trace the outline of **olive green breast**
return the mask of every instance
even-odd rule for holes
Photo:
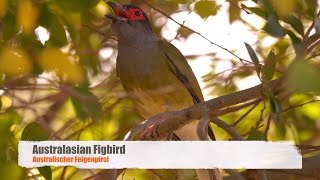
[[[181,81],[177,77],[175,73],[169,67],[162,49],[158,47],[157,43],[150,43],[152,44],[147,44],[141,49],[131,46],[127,46],[119,47],[119,52],[117,60],[117,72],[124,88],[134,101],[139,112],[144,118],[148,118],[162,112],[182,109],[193,105],[193,101],[192,97]]]

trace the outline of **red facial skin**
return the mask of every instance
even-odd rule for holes
[[[129,20],[134,20],[132,21],[141,20],[145,20],[145,18],[141,9],[137,8],[128,7],[130,8],[128,8],[124,6],[120,6],[124,9],[117,9],[119,8],[114,9],[117,16],[120,16],[128,19]]]

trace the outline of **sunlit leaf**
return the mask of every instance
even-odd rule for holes
[[[240,19],[240,9],[237,4],[238,4],[238,0],[230,0],[229,3],[230,4],[229,7],[229,22],[230,24],[239,19]]]
[[[183,37],[181,38],[186,38],[190,36],[192,33],[191,31],[185,28],[181,27],[180,29],[179,27],[177,34],[178,32],[179,36]]]
[[[298,56],[303,56],[304,51],[304,47],[302,43],[302,39],[297,36],[296,35],[296,34],[289,30],[285,30],[285,31],[289,36],[291,40],[294,47],[295,51]]]
[[[8,41],[10,39],[18,32],[16,24],[16,17],[14,13],[12,12],[7,12],[3,19],[1,20],[3,21],[2,28],[3,33],[2,34],[3,40]]]
[[[4,77],[4,75],[0,73],[0,87],[4,82],[5,75]]]
[[[269,100],[271,111],[272,118],[276,124],[279,124],[280,120],[280,115],[281,111],[282,111],[280,102],[278,98],[276,96],[272,95],[269,98]]]
[[[12,110],[8,110],[5,112],[0,113],[0,158],[0,165],[2,161],[3,162],[6,162],[11,161],[12,157],[8,153],[10,148],[15,145],[13,142],[14,138],[14,134],[12,132],[11,128],[14,124],[18,124],[21,123],[21,117],[16,111]]]
[[[314,66],[305,62],[303,62],[299,60],[293,64],[290,68],[288,81],[291,88],[297,89],[303,92],[318,91],[320,90],[320,85],[319,80],[320,74],[320,70]]]
[[[37,123],[36,122],[32,122],[28,124],[24,129],[21,136],[21,140],[28,141],[41,141],[48,140],[49,137],[49,133],[42,127]],[[40,173],[46,180],[50,180],[52,179],[52,175],[51,168],[47,166],[43,167],[39,167],[38,169]]]
[[[21,140],[30,141],[41,141],[48,140],[49,136],[48,132],[36,122],[32,122],[28,124],[24,129],[21,136]]]
[[[23,168],[19,167],[17,163],[15,162],[0,162],[0,169],[1,179],[6,180],[10,180],[25,179],[26,174],[24,174],[24,172]]]
[[[89,87],[81,86],[83,87],[78,87],[73,89],[83,98],[79,99],[81,98],[75,96],[71,97],[71,102],[72,100],[73,105],[78,117],[83,120],[84,120],[90,117],[94,119],[95,120],[100,120],[102,116],[102,106],[98,99],[88,88]]]
[[[268,57],[266,61],[265,65],[263,69],[263,75],[262,77],[263,81],[267,81],[271,80],[275,71],[276,65],[276,57],[273,50],[271,50],[268,55]]]
[[[295,29],[302,37],[304,34],[304,29],[301,19],[298,18],[292,15],[288,15],[290,16],[285,16],[283,19],[283,21],[291,25],[293,29]]]
[[[87,10],[88,10],[96,5],[100,0],[66,0],[68,1],[62,0],[56,0],[55,3],[56,3],[63,9],[67,9],[69,11],[77,12],[81,12]]]
[[[278,16],[283,17],[284,17],[292,13],[295,9],[297,4],[297,0],[271,0],[272,5],[274,8]]]
[[[50,166],[45,166],[43,167],[39,167],[38,169],[41,175],[47,180],[51,180],[52,178],[52,171]]]
[[[195,11],[201,18],[205,19],[209,17],[209,16],[216,15],[219,8],[216,3],[215,1],[202,0],[197,2],[196,3],[194,7]]]
[[[18,1],[17,12],[17,22],[18,26],[21,26],[24,31],[24,32],[29,33],[33,32],[34,28],[35,29],[38,17],[39,14],[38,9],[35,5],[31,0],[24,0],[22,1]]]
[[[48,30],[50,34],[50,38],[47,43],[51,46],[55,46],[60,47],[67,44],[67,40],[66,33],[64,27],[62,23],[54,13],[48,7],[44,5],[41,9],[40,14],[39,21],[39,25],[42,26]]]
[[[259,78],[261,79],[260,76],[261,69],[260,65],[259,60],[256,54],[252,48],[249,44],[245,43],[246,48],[253,63],[255,67],[255,69]]]
[[[265,19],[267,19],[267,14],[263,9],[256,7],[247,7],[246,5],[242,4],[241,5],[242,8],[250,10],[251,12]]]
[[[14,124],[17,124],[21,122],[21,117],[16,111],[12,110],[8,110],[5,112],[0,114],[0,132],[2,137],[4,135],[8,132],[6,131],[10,131],[10,127]]]
[[[52,71],[56,73],[59,78],[65,82],[73,84],[79,84],[83,82],[84,80],[84,74],[82,69],[78,63],[75,57],[65,54],[57,48],[48,48],[41,52],[38,59],[40,65],[44,70],[48,71]]]
[[[1,0],[0,3],[0,18],[1,18],[6,14],[8,5],[8,0]]]
[[[246,140],[257,141],[255,140],[260,140],[267,141],[267,137],[266,134],[260,131],[255,128],[252,128],[250,131],[248,136]]]
[[[93,9],[93,13],[94,11],[95,15],[101,18],[105,17],[106,14],[115,14],[114,10],[108,5],[107,4],[105,1],[99,1],[99,2]]]
[[[259,2],[265,10],[266,12],[270,13],[274,13],[274,9],[272,4],[270,0],[258,0]]]
[[[275,15],[271,15],[267,18],[267,22],[266,24],[263,28],[263,30],[267,32],[269,34],[273,36],[281,38],[285,36],[286,34],[283,28],[280,24],[276,16]]]
[[[298,1],[298,5],[299,9],[297,10],[301,11],[301,13],[310,17],[310,18],[314,18],[317,12],[318,6],[318,0],[300,0]]]
[[[0,55],[0,73],[2,73],[10,77],[18,76],[23,75],[29,74],[32,70],[33,66],[32,65],[32,61],[26,51],[17,47],[8,47],[1,50]]]

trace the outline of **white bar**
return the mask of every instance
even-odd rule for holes
[[[294,146],[292,142],[275,142],[253,141],[161,141],[43,141],[39,142],[33,141],[19,141],[19,166],[30,168],[45,166],[74,166],[78,168],[91,169],[110,169],[131,168],[154,169],[206,169],[210,168],[233,169],[245,168],[248,169],[302,169],[302,157],[298,149]],[[33,154],[33,148],[42,146],[63,147],[64,144],[65,147],[78,146],[87,146],[91,150],[90,154]],[[102,155],[94,151],[94,147],[98,147],[98,145],[105,147],[108,145],[112,147],[114,146],[125,147],[125,154],[110,154]],[[33,162],[34,157],[54,157],[66,157],[73,158],[73,162]],[[107,162],[75,162],[75,158],[84,157],[109,158]]]

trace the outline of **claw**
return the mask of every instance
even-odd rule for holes
[[[141,138],[142,140],[146,140],[149,136],[150,137],[153,139],[159,138],[160,136],[157,130],[157,129],[159,125],[160,124],[155,124],[145,129],[142,133]]]

